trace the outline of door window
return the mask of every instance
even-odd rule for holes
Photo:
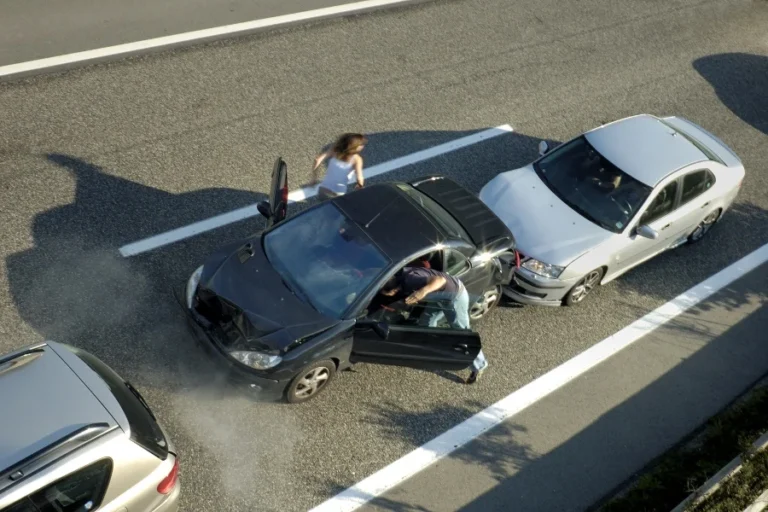
[[[32,495],[30,499],[40,512],[83,512],[94,511],[100,506],[111,474],[112,466],[112,459],[103,459],[65,477]]]
[[[711,188],[715,181],[714,177],[710,171],[705,169],[690,173],[683,178],[682,195],[681,204],[684,204],[695,198]]]
[[[640,221],[640,225],[649,224],[662,217],[668,214],[674,209],[678,187],[678,181],[673,181],[661,190],[654,199],[643,214]]]
[[[451,249],[446,249],[446,257],[445,272],[453,276],[456,276],[461,274],[470,268],[470,264],[466,257],[458,251]]]

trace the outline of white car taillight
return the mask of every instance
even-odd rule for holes
[[[175,460],[173,467],[171,471],[160,483],[157,488],[158,493],[163,494],[167,494],[172,491],[176,484],[178,480],[179,468],[179,461],[178,456]]]

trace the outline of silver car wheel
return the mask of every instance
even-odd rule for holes
[[[296,387],[294,394],[297,398],[305,399],[314,395],[326,384],[330,377],[330,373],[326,367],[318,367],[311,370],[301,378]]]
[[[473,304],[470,309],[469,314],[471,320],[479,320],[491,310],[500,299],[501,293],[498,287],[495,287],[485,291],[478,301]]]
[[[718,212],[714,212],[709,215],[698,225],[694,231],[690,236],[690,239],[695,242],[701,240],[708,232],[714,224],[718,216]]]
[[[576,303],[581,302],[592,290],[598,283],[601,277],[601,270],[594,270],[586,275],[573,289],[571,293],[571,302]]]

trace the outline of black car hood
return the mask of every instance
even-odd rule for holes
[[[240,329],[245,336],[238,340],[229,342],[230,348],[249,348],[281,351],[295,342],[329,328],[339,322],[320,313],[292,292],[284,283],[281,277],[271,265],[263,251],[260,236],[232,245],[212,256],[205,264],[199,285],[198,298],[214,296],[223,299],[246,317],[247,322],[240,322]],[[215,323],[215,319],[207,318]]]

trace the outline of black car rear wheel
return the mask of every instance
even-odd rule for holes
[[[470,306],[469,316],[471,321],[478,321],[484,318],[499,304],[502,294],[501,286],[495,286],[485,291],[477,301]]]
[[[323,360],[311,364],[302,369],[293,379],[287,389],[286,394],[287,401],[294,404],[306,402],[320,394],[334,378],[336,371],[336,366],[334,362],[330,360]]]

